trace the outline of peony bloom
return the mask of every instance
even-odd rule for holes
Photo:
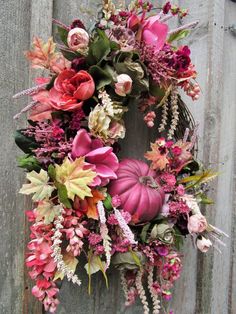
[[[81,108],[83,104],[83,100],[89,99],[94,94],[95,88],[94,80],[88,72],[82,70],[77,73],[71,69],[69,70],[65,70],[59,74],[54,83],[54,87],[49,91],[49,96],[51,103],[54,108],[58,110],[71,111]]]
[[[74,51],[83,50],[87,48],[89,43],[89,36],[87,32],[82,28],[77,27],[72,29],[71,29],[68,34],[67,41],[69,47]]]
[[[96,167],[95,170],[97,174],[96,185],[106,185],[110,179],[116,179],[117,177],[115,173],[118,169],[119,164],[118,160],[116,156],[112,151],[112,147],[102,147],[102,144],[100,140],[92,140],[89,135],[85,129],[82,129],[77,132],[76,138],[75,136],[72,146],[72,157],[77,158],[81,156],[85,156],[85,160]]]
[[[152,46],[155,48],[155,52],[159,51],[163,46],[166,40],[167,35],[168,31],[168,26],[165,24],[159,22],[159,18],[161,18],[157,15],[155,16],[150,17],[144,22],[142,30],[142,40],[146,43],[144,44]]]
[[[132,86],[132,80],[130,76],[126,74],[121,74],[117,76],[117,83],[115,85],[115,90],[116,94],[117,94],[124,97],[131,92]]]
[[[207,226],[207,222],[205,217],[201,214],[195,214],[190,217],[188,221],[188,230],[190,234],[195,233],[201,233],[206,230]]]
[[[206,253],[212,245],[212,242],[208,239],[206,239],[206,238],[202,236],[202,237],[197,239],[196,243],[197,247],[201,252]]]

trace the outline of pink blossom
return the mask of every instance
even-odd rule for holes
[[[71,29],[68,34],[67,41],[68,45],[72,50],[76,51],[78,50],[87,48],[89,43],[89,36],[85,29],[78,27]]]
[[[174,188],[176,183],[176,179],[175,176],[166,172],[162,174],[161,174],[159,178],[159,182],[165,192],[169,192],[173,191]]]
[[[123,96],[124,97],[131,92],[132,86],[132,80],[130,76],[126,74],[121,74],[117,76],[117,83],[115,83],[115,91],[119,96]]]
[[[40,91],[32,97],[34,101],[35,101],[39,102],[31,109],[29,119],[33,121],[37,121],[48,120],[52,118],[51,115],[54,109],[53,108],[51,105],[49,98],[49,93],[47,90],[43,90],[41,91]]]
[[[121,204],[121,200],[119,196],[118,195],[114,195],[116,196],[113,196],[111,202],[112,206],[116,208],[120,206]]]
[[[183,185],[181,184],[177,186],[176,190],[179,196],[183,196],[185,193],[185,189]]]
[[[82,129],[77,132],[76,138],[75,136],[72,146],[72,157],[75,158],[82,156],[85,156],[85,160],[90,164],[94,165],[96,168],[97,177],[96,184],[102,185],[106,185],[110,179],[116,179],[117,177],[115,173],[117,171],[119,164],[118,160],[116,156],[112,151],[112,147],[102,147],[102,142],[99,140],[92,140],[90,136],[85,129]]]
[[[206,239],[206,238],[202,236],[201,238],[198,238],[196,243],[197,247],[201,252],[206,253],[212,245],[212,242],[208,239]]]
[[[142,32],[142,40],[146,43],[144,44],[152,46],[154,47],[154,51],[157,52],[162,48],[166,40],[167,35],[168,31],[168,26],[165,24],[159,22],[160,17],[161,16],[158,15],[150,17],[146,19],[143,25]]]
[[[133,13],[133,15],[132,13],[128,19],[127,24],[129,29],[130,28],[133,32],[134,30],[134,32],[138,30],[139,27],[141,22],[139,18],[136,14]]]
[[[190,234],[195,233],[201,233],[206,230],[207,226],[207,221],[205,217],[200,213],[201,214],[195,214],[189,217],[188,223],[188,227],[187,225]]]
[[[90,245],[94,246],[101,242],[102,240],[102,238],[100,234],[90,233],[88,237],[89,243]]]
[[[144,121],[147,125],[147,126],[151,128],[152,127],[154,126],[154,120],[156,117],[156,115],[154,111],[150,111],[152,112],[148,112],[144,117]]]

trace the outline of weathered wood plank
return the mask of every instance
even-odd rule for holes
[[[52,20],[53,4],[53,0],[41,0],[40,2],[36,0],[31,0],[31,9],[28,13],[30,16],[30,27],[28,31],[30,36],[30,44],[34,36],[38,36],[44,40],[46,40],[51,36],[52,32]],[[28,270],[25,266],[24,285],[25,288],[24,292],[23,309],[23,313],[28,314],[28,313],[41,314],[43,309],[42,304],[32,295],[31,290],[34,283],[30,278],[28,274]],[[44,72],[40,70],[34,71],[36,70],[29,68],[29,75],[28,84],[23,88],[27,88],[34,85],[34,78],[41,75]],[[30,225],[25,216],[25,224],[24,228],[25,238],[25,254],[27,251],[26,245],[29,241]],[[32,204],[29,197],[25,197],[24,209],[32,209]],[[29,47],[26,48],[29,49]]]
[[[0,104],[1,108],[0,126],[1,130],[1,149],[0,170],[1,172],[0,193],[1,226],[0,261],[1,266],[0,271],[1,289],[0,312],[8,314],[21,313],[23,308],[24,276],[24,259],[23,255],[24,249],[24,209],[23,198],[16,194],[22,181],[23,176],[22,171],[17,169],[16,160],[16,149],[13,138],[13,133],[15,129],[15,124],[12,118],[17,112],[24,102],[20,101],[15,107],[12,100],[12,94],[28,85],[27,63],[22,57],[22,52],[28,48],[29,42],[29,35],[30,15],[24,13],[30,11],[30,1],[26,0],[20,0],[18,1],[10,0],[8,1],[1,1],[1,31],[0,38],[1,44],[0,48],[1,62],[0,80],[1,100]]]

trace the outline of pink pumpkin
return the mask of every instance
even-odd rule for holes
[[[156,181],[157,174],[152,170],[151,170],[147,164],[141,161],[133,159],[125,159],[120,162],[118,171],[116,173],[118,179],[111,181],[108,191],[112,196],[119,195],[121,202],[121,208],[128,212],[132,215],[132,222],[137,223],[148,222],[155,218],[161,210],[164,203],[165,195],[164,191],[158,185]]]

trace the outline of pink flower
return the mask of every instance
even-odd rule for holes
[[[202,236],[201,238],[198,238],[196,243],[197,247],[201,252],[206,253],[212,245],[212,242],[208,239],[206,239],[206,238]]]
[[[116,208],[120,206],[121,204],[121,200],[119,196],[118,195],[114,195],[116,196],[113,196],[111,202],[112,206]]]
[[[71,29],[68,34],[67,41],[68,45],[72,50],[76,51],[81,49],[85,49],[88,47],[89,41],[89,36],[87,32],[82,28],[77,27],[72,29]]]
[[[144,23],[142,31],[142,39],[145,43],[147,45],[153,46],[155,51],[156,52],[160,50],[163,46],[166,40],[167,35],[168,31],[168,26],[165,24],[159,22],[160,17],[157,15],[155,16],[149,17]]]
[[[117,76],[117,83],[115,85],[115,91],[119,96],[123,96],[124,97],[131,92],[132,88],[132,80],[130,76],[126,74],[121,74]]]
[[[188,229],[190,234],[195,233],[201,233],[206,230],[207,226],[207,222],[205,217],[201,214],[195,214],[191,216],[190,217],[188,221]]]
[[[49,95],[50,100],[53,107],[58,110],[71,111],[78,109],[82,107],[83,103],[82,101],[88,99],[94,94],[95,88],[94,80],[88,72],[82,70],[77,73],[71,69],[69,70],[65,70],[60,73],[56,79],[54,83],[54,87],[50,90]]]
[[[177,186],[176,190],[179,196],[183,196],[185,193],[185,189],[183,185],[181,184]]]
[[[115,173],[118,169],[119,164],[118,160],[116,156],[112,151],[112,147],[102,147],[102,142],[99,140],[92,140],[91,138],[85,129],[82,129],[77,132],[76,138],[75,136],[72,146],[72,157],[75,158],[82,156],[85,156],[85,160],[96,167],[95,172],[96,170],[97,176],[96,185],[106,185],[110,179],[116,179],[117,177]]]
[[[51,104],[49,98],[49,93],[47,90],[44,90],[40,91],[36,94],[32,96],[33,101],[37,101],[38,103],[31,109],[29,117],[30,120],[35,121],[49,120],[52,118],[51,115],[51,114],[54,109]]]
[[[135,31],[133,32],[137,31],[140,25],[140,21],[141,22],[139,18],[136,14],[131,14],[129,18],[128,19],[127,23],[128,27],[129,28],[133,31]]]

